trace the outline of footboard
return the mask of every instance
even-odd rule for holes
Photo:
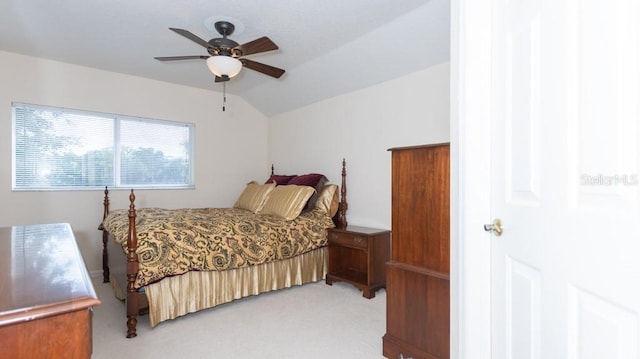
[[[131,338],[136,336],[137,315],[147,304],[146,298],[139,298],[145,294],[140,292],[133,286],[138,273],[139,265],[137,253],[137,238],[135,222],[136,217],[135,200],[135,196],[132,189],[129,198],[130,203],[128,212],[129,224],[128,228],[125,273],[126,288],[125,286],[125,301],[127,309],[127,338]],[[101,226],[103,233],[103,282],[110,282],[111,270],[109,263],[109,233]],[[109,206],[108,189],[105,188],[104,208],[103,221],[109,213]],[[119,253],[112,253],[115,264],[117,268],[121,262]],[[119,272],[116,267],[115,274]],[[115,284],[120,286],[120,283]]]

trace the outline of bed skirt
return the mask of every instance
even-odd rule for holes
[[[317,281],[324,279],[327,271],[327,261],[328,251],[326,246],[289,259],[266,263],[259,265],[223,271],[193,271],[177,276],[169,277],[145,287],[145,292],[149,305],[149,320],[152,327],[163,321],[233,301],[245,297],[271,291]],[[124,293],[118,293],[119,286],[115,284],[115,278],[112,278],[112,284],[116,292],[116,296],[122,299]]]

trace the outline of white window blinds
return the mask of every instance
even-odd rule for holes
[[[108,186],[113,188],[124,187],[158,188],[165,187],[180,188],[193,186],[193,171],[194,125],[190,124],[50,107],[13,103],[13,190],[82,189]]]

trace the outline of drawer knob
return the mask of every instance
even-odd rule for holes
[[[354,242],[356,243],[360,243],[364,240],[363,237],[356,236],[355,238],[354,236]]]

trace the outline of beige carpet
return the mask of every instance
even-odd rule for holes
[[[102,304],[95,308],[93,320],[93,359],[134,358],[237,358],[286,359],[290,358],[321,359],[331,358],[368,359],[382,358],[382,338],[386,328],[386,291],[379,290],[374,299],[367,299],[354,287],[345,283],[335,283],[330,287],[322,281],[242,299],[210,309],[165,322],[151,329],[146,316],[139,317],[136,338],[126,340],[125,311],[124,304],[113,296],[110,285],[95,279],[94,286]]]

